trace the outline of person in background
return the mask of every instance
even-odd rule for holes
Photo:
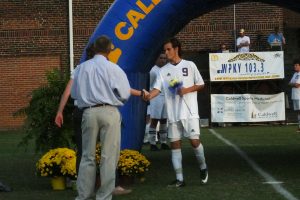
[[[196,66],[192,61],[188,61],[181,58],[181,44],[177,38],[171,38],[164,43],[164,50],[169,62],[160,70],[152,90],[150,92],[144,91],[145,95],[144,100],[150,100],[158,95],[162,91],[164,92],[165,102],[167,110],[168,123],[168,138],[170,139],[172,163],[176,176],[176,180],[172,182],[167,186],[172,187],[181,187],[185,186],[185,183],[183,175],[182,161],[181,144],[182,137],[188,138],[193,149],[199,165],[199,173],[201,184],[206,184],[208,180],[208,172],[204,154],[204,148],[199,138],[200,134],[199,117],[198,111],[197,92],[204,88],[204,82]]]
[[[244,29],[240,29],[239,33],[240,35],[237,39],[236,43],[238,50],[238,52],[245,53],[245,52],[249,52],[250,50],[250,39],[249,37],[245,35],[245,31]]]
[[[282,51],[283,49],[283,45],[287,44],[286,43],[286,42],[285,38],[281,32],[279,32],[279,28],[278,26],[274,28],[274,33],[271,33],[268,37],[268,44],[269,44],[272,51]]]
[[[218,51],[217,49],[217,53],[229,53],[229,49],[228,51],[226,44],[222,43],[221,45],[220,43],[220,47]]]
[[[159,95],[155,98],[150,101],[150,107],[149,107],[151,122],[150,120],[149,134],[150,150],[153,151],[158,151],[159,149],[156,144],[157,137],[158,138],[159,138],[161,145],[161,149],[165,150],[169,150],[170,149],[168,145],[167,144],[167,113],[164,98],[164,93],[162,90]],[[153,88],[154,83],[156,79],[159,74],[158,73],[163,67],[166,63],[166,55],[162,52],[157,59],[155,64],[150,71],[150,90],[154,89]],[[159,121],[159,130],[157,134],[157,129],[158,123]]]
[[[293,106],[294,110],[298,112],[297,119],[298,117],[298,127],[297,132],[300,133],[300,59],[297,59],[293,61],[294,66],[294,70],[295,72],[292,77],[289,83],[289,84],[292,88],[291,93],[291,98],[293,102]]]

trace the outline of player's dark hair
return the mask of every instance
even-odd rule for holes
[[[171,43],[173,48],[179,47],[178,48],[178,54],[181,58],[182,53],[181,55],[181,44],[179,40],[176,38],[175,37],[167,39],[164,43],[164,45],[168,43]]]
[[[298,58],[299,59],[295,59],[293,62],[294,66],[296,64],[300,64],[300,59]]]

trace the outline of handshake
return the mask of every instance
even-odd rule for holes
[[[151,99],[151,95],[147,90],[143,89],[142,91],[141,89],[141,95],[140,95],[143,99],[145,101],[149,101]]]

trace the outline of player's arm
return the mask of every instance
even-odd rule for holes
[[[298,88],[300,87],[300,84],[298,83],[289,83],[289,85],[293,87]]]
[[[161,91],[155,88],[153,89],[149,92],[148,92],[145,90],[143,90],[144,94],[143,96],[144,100],[148,101],[159,95],[160,92]]]
[[[73,83],[73,79],[70,79],[61,97],[60,102],[57,113],[55,119],[55,124],[59,127],[61,127],[63,123],[63,111],[65,106],[67,102],[71,92],[71,88]]]
[[[185,95],[185,94],[193,92],[202,90],[204,87],[204,85],[194,85],[190,87],[184,88],[185,87],[181,87],[178,91],[178,94],[181,96]]]

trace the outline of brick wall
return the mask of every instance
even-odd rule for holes
[[[45,81],[45,71],[51,68],[58,67],[68,72],[69,68],[69,58],[68,54],[69,50],[68,27],[68,1],[52,0],[54,1],[37,0],[33,1],[25,0],[11,1],[13,0],[0,0],[0,11],[1,15],[0,22],[0,129],[15,128],[21,126],[23,119],[15,119],[11,117],[12,112],[27,104],[29,100],[26,95]],[[183,50],[192,52],[199,51],[211,51],[216,50],[221,42],[225,42],[233,51],[234,47],[233,26],[233,5],[211,12],[191,21],[177,36],[183,41]],[[282,29],[283,23],[284,13],[282,8],[265,4],[253,2],[241,3],[236,5],[236,20],[237,28],[241,27],[245,28],[252,41],[252,49],[255,50],[266,47],[265,39],[268,33],[273,29],[274,25],[279,25]],[[89,37],[113,1],[114,0],[73,0],[74,34],[74,54],[75,64],[77,64]],[[289,21],[292,21],[294,15],[288,12],[284,12],[290,14]],[[258,35],[261,35],[261,41],[258,40]],[[299,23],[295,19],[293,23]]]
[[[0,87],[1,85],[0,94],[0,129],[5,129],[18,128],[23,122],[23,117],[13,117],[13,113],[14,113],[19,109],[27,105],[30,99],[30,95],[32,91],[40,86],[40,85],[45,84],[45,73],[51,69],[59,67],[61,64],[59,55],[36,55],[34,56],[19,56],[17,57],[11,56],[0,59]]]
[[[234,51],[235,44],[234,29],[234,6],[233,5],[213,11],[191,21],[177,36],[183,41],[183,50],[190,51],[216,51],[219,47],[220,43],[224,42],[228,46],[231,51]],[[274,26],[279,26],[282,30],[283,26],[283,9],[279,7],[255,2],[250,2],[246,3],[235,4],[235,10],[236,14],[235,20],[237,33],[240,28],[244,28],[246,31],[246,35],[250,37],[251,43],[251,51],[255,51],[267,49],[268,47],[266,42],[268,34],[274,30]]]

